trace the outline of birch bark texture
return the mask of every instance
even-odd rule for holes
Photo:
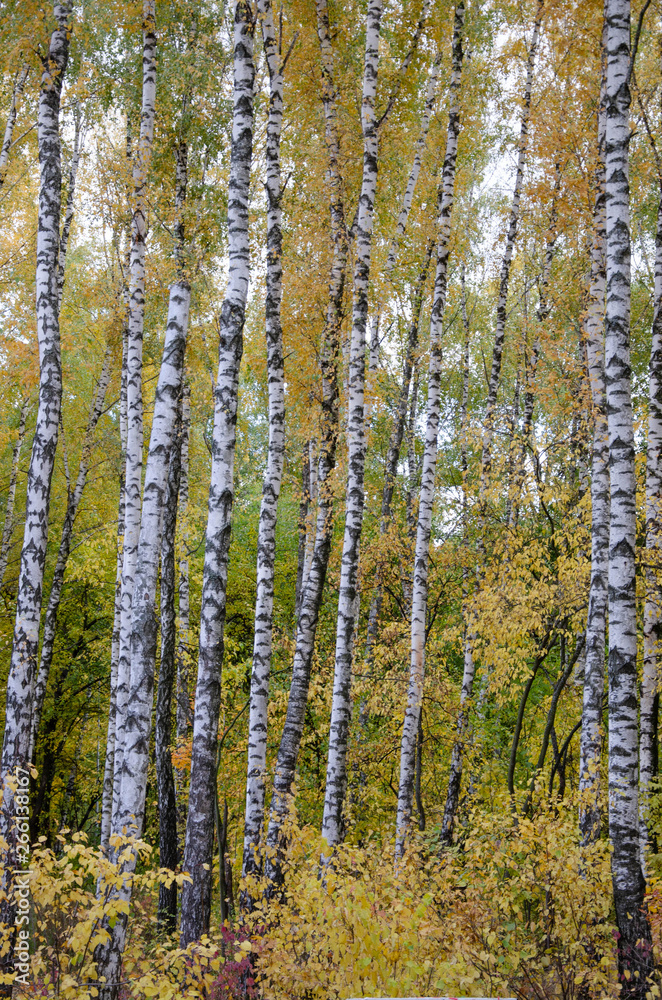
[[[605,159],[605,97],[606,69],[605,65],[598,122],[598,159],[595,182],[594,224],[588,304],[584,321],[584,336],[592,405],[593,425],[591,456],[591,574],[587,617],[580,758],[579,788],[580,792],[579,821],[582,844],[588,846],[599,838],[602,820],[600,805],[600,773],[602,753],[602,715],[605,674],[605,649],[608,590],[610,494],[609,447],[605,377],[606,221]],[[606,31],[602,43],[606,47]]]
[[[116,575],[113,626],[111,645],[110,690],[102,798],[100,845],[104,852],[108,853],[113,799],[113,783],[116,729],[116,705],[120,634],[121,608],[121,592],[125,514],[125,485],[124,480],[126,461],[127,423],[127,373],[126,369],[128,334],[128,330],[125,324],[122,333],[122,358],[120,400],[120,474],[117,531]]]
[[[216,763],[228,563],[234,494],[233,472],[234,468],[239,368],[243,349],[243,331],[250,270],[248,216],[253,140],[254,62],[253,57],[254,18],[250,2],[238,0],[234,5],[234,69],[232,143],[228,199],[229,281],[219,320],[219,368],[214,394],[214,421],[212,441],[212,462],[201,603],[199,651],[184,867],[192,879],[183,886],[181,916],[181,946],[198,939],[208,929],[211,905],[211,869],[214,821],[213,804],[216,799]]]
[[[384,0],[370,0],[366,17],[365,55],[362,94],[363,172],[357,219],[348,402],[348,469],[346,485],[346,504],[337,623],[334,676],[322,828],[322,836],[330,850],[343,839],[343,815],[347,775],[346,761],[352,709],[351,687],[353,640],[359,611],[358,588],[359,553],[363,519],[366,436],[364,415],[366,332],[373,223],[378,167],[378,137],[375,111],[379,58],[380,27]]]
[[[285,449],[284,365],[281,318],[282,280],[282,258],[280,141],[283,111],[283,64],[275,29],[271,0],[259,0],[258,11],[261,18],[263,43],[270,81],[270,91],[266,154],[267,230],[267,262],[265,316],[267,351],[269,441],[258,528],[257,585],[249,715],[248,748],[242,877],[257,876],[261,873],[259,850],[265,800],[269,677],[271,671],[277,506],[281,487]],[[246,885],[241,894],[241,907],[244,912],[251,912],[255,896]]]
[[[426,430],[416,538],[411,617],[411,655],[409,681],[400,752],[400,771],[396,825],[396,859],[404,854],[406,838],[410,828],[415,775],[417,741],[424,683],[428,570],[438,446],[442,349],[442,321],[446,302],[451,220],[454,197],[455,173],[460,122],[459,95],[462,75],[465,8],[461,1],[455,8],[452,49],[452,68],[449,86],[449,116],[444,163],[439,195],[439,229],[437,247],[437,260],[431,317]]]
[[[176,589],[176,556],[175,547],[179,490],[181,475],[181,447],[182,427],[180,398],[176,427],[170,451],[168,477],[164,503],[161,549],[161,649],[155,715],[155,753],[159,823],[159,866],[174,872],[178,863],[177,813],[174,775],[170,748],[172,733],[172,699],[175,679],[176,629],[175,593]],[[173,881],[170,885],[160,884],[157,912],[157,922],[169,934],[175,933],[177,918],[177,884]]]
[[[503,259],[501,264],[499,282],[499,293],[497,302],[495,336],[483,425],[481,464],[481,493],[483,497],[488,488],[491,466],[491,453],[497,397],[499,387],[507,318],[507,305],[511,266],[519,224],[521,199],[527,151],[534,69],[539,40],[544,0],[538,0],[537,11],[528,52],[527,69],[518,147],[516,174]]]
[[[142,100],[139,138],[132,171],[133,201],[129,271],[129,307],[127,353],[127,434],[125,478],[124,482],[125,514],[121,598],[120,637],[115,709],[116,719],[113,790],[113,815],[119,810],[124,747],[124,737],[130,680],[131,654],[132,599],[141,520],[143,441],[142,361],[145,300],[145,267],[147,224],[147,183],[151,160],[155,117],[157,41],[156,37],[155,0],[143,0]]]
[[[5,891],[11,891],[11,869],[22,867],[17,856],[16,830],[13,824],[14,805],[13,780],[19,769],[28,767],[33,705],[32,692],[36,667],[48,531],[50,491],[57,444],[62,395],[62,380],[58,300],[58,262],[61,202],[61,154],[59,119],[62,86],[68,60],[71,5],[56,3],[52,9],[56,23],[43,63],[37,122],[40,179],[39,188],[36,275],[36,313],[40,371],[38,410],[28,474],[25,524],[19,574],[14,633],[7,686],[5,723],[1,768],[3,798],[0,813],[0,835],[8,844],[2,881]],[[0,909],[0,921],[12,925],[13,902],[8,896]],[[11,970],[13,952],[11,948],[0,960],[0,972]]]
[[[658,206],[655,248],[655,277],[651,353],[649,372],[649,400],[646,481],[646,548],[645,571],[646,593],[644,608],[643,641],[644,645],[640,711],[640,752],[639,761],[641,862],[646,873],[646,853],[651,841],[649,827],[650,785],[655,776],[657,719],[659,696],[658,646],[660,641],[661,599],[658,569],[662,547],[662,525],[660,505],[662,496],[662,178],[660,178],[660,200]]]
[[[305,582],[298,619],[292,675],[285,722],[277,756],[265,850],[266,898],[280,894],[284,880],[283,863],[285,840],[283,828],[289,810],[305,716],[316,631],[331,546],[333,526],[333,496],[331,478],[335,465],[339,417],[338,369],[344,286],[348,252],[348,240],[345,222],[337,114],[337,100],[327,0],[316,0],[317,27],[321,57],[322,93],[325,121],[325,140],[328,157],[329,214],[333,249],[326,316],[322,339],[320,366],[322,388],[318,452],[317,490],[318,498],[314,550]]]
[[[653,971],[651,932],[644,901],[645,883],[640,862],[638,796],[637,646],[635,568],[636,488],[630,357],[630,210],[629,206],[630,8],[630,0],[607,0],[605,8],[607,27],[606,146],[606,277],[605,370],[610,472],[610,516],[608,586],[609,635],[609,831],[612,844],[612,875],[618,937],[618,969],[624,997],[644,998],[648,989],[647,978]]]

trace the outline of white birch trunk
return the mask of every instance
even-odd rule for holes
[[[257,585],[249,718],[247,774],[242,877],[259,875],[262,868],[258,854],[264,815],[267,739],[269,678],[271,667],[277,506],[282,480],[285,446],[284,368],[281,319],[282,279],[282,260],[280,142],[283,107],[283,71],[270,0],[258,0],[258,12],[262,20],[262,36],[270,80],[270,97],[266,147],[267,170],[266,182],[267,202],[267,284],[265,308],[269,405],[269,441],[258,530]],[[255,896],[247,886],[241,893],[242,911],[251,912]]]
[[[25,435],[30,399],[26,397],[21,406],[17,436],[12,453],[12,461],[2,537],[0,544],[0,587],[3,582],[7,567],[11,545],[14,523],[15,500],[19,470],[20,456]]]
[[[131,650],[132,598],[141,520],[143,436],[142,361],[145,296],[145,264],[147,225],[147,181],[151,160],[154,129],[156,78],[155,0],[143,0],[142,105],[139,141],[133,167],[133,205],[131,229],[129,308],[127,354],[127,433],[125,483],[125,517],[121,598],[119,656],[116,691],[116,714],[113,789],[113,818],[119,809],[126,715],[130,684]]]
[[[61,91],[69,54],[70,4],[55,4],[53,10],[57,26],[52,34],[44,62],[38,106],[37,126],[40,172],[36,274],[36,313],[40,368],[39,401],[28,476],[25,525],[19,575],[14,634],[7,686],[5,724],[1,768],[3,798],[0,813],[0,835],[8,843],[3,876],[3,889],[10,890],[11,871],[22,867],[18,852],[17,833],[13,818],[15,810],[11,779],[29,765],[29,747],[32,724],[32,692],[37,659],[41,605],[48,532],[50,490],[57,443],[62,391],[57,271],[61,198],[61,168],[59,118]],[[6,899],[0,908],[0,923],[13,924],[13,903]],[[12,948],[0,960],[0,971],[8,973],[12,967]]]
[[[378,138],[375,116],[375,102],[378,70],[380,27],[384,0],[370,0],[367,13],[362,104],[362,124],[364,144],[362,184],[357,224],[348,405],[348,473],[346,487],[346,508],[338,608],[334,677],[322,833],[328,847],[332,848],[343,839],[343,814],[346,784],[346,761],[352,709],[351,686],[353,639],[358,615],[358,568],[364,504],[364,481],[366,442],[364,411],[366,332],[373,221],[378,165]]]
[[[527,149],[534,67],[538,45],[544,0],[538,0],[537,12],[528,53],[527,70],[521,122],[516,175],[504,253],[500,269],[499,290],[496,313],[496,323],[491,370],[488,385],[488,392],[483,425],[481,467],[481,495],[488,489],[491,466],[491,451],[494,428],[495,411],[499,386],[507,316],[507,306],[510,272],[519,223],[521,198]]]
[[[127,422],[127,374],[126,370],[128,335],[128,328],[124,326],[122,338],[122,362],[120,400],[120,420],[121,464],[117,530],[116,575],[113,626],[111,641],[111,659],[109,704],[102,798],[100,845],[105,854],[109,848],[113,794],[113,785],[116,715],[116,696],[119,653],[121,611],[121,586],[123,559],[123,546],[125,515],[125,500],[124,477],[126,460]]]
[[[598,158],[594,212],[594,228],[588,305],[584,322],[584,333],[593,415],[591,494],[592,521],[591,526],[591,577],[587,618],[584,673],[579,785],[580,792],[579,823],[583,846],[587,846],[598,839],[601,827],[600,780],[603,740],[602,723],[602,708],[604,688],[606,622],[608,588],[610,490],[609,449],[605,378],[606,219],[605,168],[605,79],[601,88],[601,108],[598,113]]]
[[[188,527],[189,481],[189,445],[191,414],[190,405],[190,387],[185,376],[182,394],[182,415],[179,499],[180,553],[178,569],[178,617],[177,660],[177,689],[176,732],[178,740],[188,737],[192,721],[190,705],[189,675],[191,659]],[[180,787],[185,780],[182,774],[178,778]]]
[[[644,607],[643,639],[644,643],[640,714],[640,756],[639,761],[641,862],[646,874],[646,854],[651,838],[648,826],[650,783],[656,777],[655,772],[659,686],[658,649],[660,639],[661,597],[658,576],[662,546],[662,526],[660,514],[660,505],[662,494],[662,182],[661,178],[656,234],[654,308],[649,381],[649,402],[646,483],[646,558],[645,565],[646,597]]]
[[[82,122],[82,118],[79,106],[76,101],[74,111],[75,129],[71,163],[69,171],[67,197],[58,253],[58,310],[60,310],[64,286],[66,259],[71,227],[74,215],[76,184],[81,149],[85,132]]]
[[[400,753],[400,772],[396,826],[396,858],[402,857],[410,826],[415,776],[416,750],[424,683],[428,566],[437,459],[440,412],[440,389],[442,350],[441,340],[443,315],[446,301],[451,218],[453,204],[458,137],[460,128],[459,96],[463,57],[464,3],[460,1],[455,8],[452,67],[449,89],[449,119],[442,179],[439,194],[439,230],[437,248],[437,262],[431,320],[426,433],[416,538],[411,621],[411,654],[409,682]]]
[[[321,55],[322,91],[325,119],[325,137],[328,155],[329,204],[333,251],[327,311],[320,362],[322,387],[317,484],[318,496],[315,547],[303,593],[298,621],[292,675],[286,717],[277,757],[266,842],[264,869],[268,883],[266,893],[267,899],[280,893],[284,878],[283,863],[285,844],[282,829],[289,809],[305,716],[316,631],[331,545],[333,526],[333,496],[331,478],[336,459],[336,445],[339,423],[338,366],[344,282],[348,251],[347,231],[345,225],[342,180],[339,167],[340,153],[337,117],[337,94],[334,79],[333,56],[330,34],[327,0],[316,0],[317,26]]]
[[[57,619],[75,519],[86,483],[97,424],[102,412],[111,373],[111,363],[110,348],[107,348],[85,432],[77,477],[74,490],[70,493],[62,529],[60,544],[55,565],[44,623],[39,668],[33,692],[33,711],[29,758],[33,760],[34,752],[53,655]]]
[[[630,357],[630,272],[629,147],[630,0],[607,0],[605,10],[607,25],[606,166],[606,246],[607,276],[605,336],[605,373],[608,427],[611,506],[610,513],[608,587],[609,632],[609,829],[612,846],[612,874],[618,937],[618,968],[623,997],[645,998],[648,988],[646,977],[653,969],[651,932],[644,904],[645,883],[640,862],[638,796],[637,643],[635,568],[636,488]]]
[[[234,7],[234,98],[228,208],[229,252],[229,282],[219,321],[219,369],[214,394],[214,422],[212,444],[212,464],[202,590],[199,653],[193,732],[193,744],[184,864],[192,880],[182,886],[181,941],[183,948],[208,930],[211,906],[211,869],[214,821],[213,804],[216,799],[216,761],[228,561],[234,493],[233,478],[239,369],[243,348],[243,329],[250,272],[248,216],[253,137],[254,62],[253,57],[254,20],[251,5],[245,0],[236,0]]]
[[[7,173],[9,156],[10,151],[13,139],[13,135],[18,109],[18,103],[23,91],[29,71],[29,65],[26,62],[16,74],[15,78],[10,107],[5,128],[2,146],[0,149],[0,188],[2,187]]]

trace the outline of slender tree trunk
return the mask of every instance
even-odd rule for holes
[[[418,342],[420,319],[425,290],[434,243],[430,241],[426,258],[418,280],[413,302],[413,313],[408,335],[398,402],[393,421],[385,465],[381,509],[380,538],[384,539],[392,519],[392,502],[400,453],[406,426],[411,382]],[[378,624],[383,594],[381,575],[378,569],[377,578],[373,592],[369,611],[366,647],[366,660],[370,663],[377,638]]]
[[[82,122],[82,115],[77,101],[74,108],[74,119],[75,125],[72,158],[69,171],[67,197],[60,241],[58,257],[58,310],[60,310],[64,286],[66,259],[71,227],[74,215],[76,184],[81,148],[85,132]]]
[[[199,938],[208,929],[211,905],[211,865],[213,850],[216,750],[220,704],[227,573],[234,493],[233,477],[239,368],[243,347],[243,331],[249,276],[249,248],[248,211],[253,138],[253,97],[254,75],[253,48],[254,20],[251,5],[245,0],[236,0],[234,7],[234,103],[228,207],[230,278],[219,321],[219,372],[214,394],[214,420],[211,473],[201,607],[199,654],[184,865],[192,880],[184,884],[182,893],[181,946]]]
[[[464,742],[468,725],[469,704],[472,697],[475,672],[475,663],[472,650],[473,642],[468,617],[469,590],[468,585],[468,567],[463,565],[462,573],[464,634],[463,639],[463,675],[460,699],[460,708],[456,724],[456,738],[453,746],[447,793],[443,816],[440,843],[445,846],[451,846],[453,830],[459,799],[463,766]],[[468,545],[468,506],[467,485],[468,473],[467,440],[469,386],[470,331],[467,312],[465,267],[462,263],[460,271],[461,297],[461,309],[464,334],[462,394],[460,412],[460,439],[463,499],[462,504],[463,545],[465,556]]]
[[[50,489],[55,459],[62,395],[62,384],[58,303],[58,260],[61,199],[61,167],[59,117],[62,84],[68,60],[70,5],[55,4],[53,10],[57,28],[53,31],[45,58],[38,107],[37,127],[40,171],[36,275],[36,312],[40,367],[39,403],[27,484],[26,515],[18,585],[15,624],[6,698],[6,714],[1,768],[3,798],[0,813],[0,835],[8,845],[4,860],[3,890],[12,893],[11,870],[23,868],[14,816],[28,813],[29,807],[15,801],[14,778],[27,779],[33,703],[32,692],[37,659],[42,593],[48,533]],[[13,927],[14,902],[10,896],[0,905],[0,922]],[[13,940],[12,945],[0,959],[0,972],[10,972],[13,959]],[[0,987],[0,995],[11,995],[10,987]]]
[[[655,762],[656,750],[656,722],[658,687],[658,646],[660,639],[661,599],[658,575],[662,545],[662,527],[660,515],[660,505],[662,493],[662,183],[661,179],[656,235],[654,311],[652,333],[649,386],[649,403],[646,484],[646,596],[644,608],[644,647],[640,713],[640,760],[639,764],[641,859],[645,872],[646,854],[651,838],[648,826],[649,794],[650,783],[656,776]]]
[[[258,530],[257,587],[249,718],[247,774],[242,877],[259,876],[261,869],[259,854],[261,831],[264,819],[269,681],[271,667],[277,506],[282,480],[285,446],[284,366],[281,322],[282,260],[280,141],[283,107],[283,68],[274,24],[271,0],[259,0],[258,11],[261,16],[263,44],[270,77],[270,98],[267,128],[267,286],[265,306],[269,403],[269,441]],[[246,913],[253,909],[255,893],[247,886],[241,893],[241,908]]]
[[[125,483],[125,515],[121,603],[119,658],[116,691],[116,715],[113,788],[113,825],[119,810],[131,665],[132,596],[141,522],[143,434],[142,363],[145,298],[145,265],[147,226],[147,181],[151,160],[154,128],[156,86],[156,63],[155,0],[143,0],[142,105],[139,141],[133,165],[133,207],[131,231],[129,307],[127,357],[127,433]]]
[[[586,633],[579,785],[580,792],[579,823],[583,846],[587,846],[599,838],[601,826],[600,779],[603,740],[602,727],[602,712],[604,688],[606,623],[608,588],[610,495],[609,445],[605,380],[606,213],[605,174],[605,77],[603,72],[601,107],[598,116],[598,161],[595,184],[594,225],[588,305],[584,321],[584,335],[593,414],[591,494],[591,576]]]
[[[299,509],[299,538],[297,558],[297,574],[295,594],[295,622],[298,617],[305,580],[306,572],[306,558],[308,546],[309,528],[309,514],[311,503],[311,440],[305,442],[302,451],[302,491]]]
[[[268,882],[266,898],[279,894],[283,883],[283,860],[285,845],[282,829],[289,809],[305,716],[316,631],[332,539],[333,523],[333,497],[331,477],[335,465],[339,415],[338,370],[344,282],[348,251],[348,243],[344,215],[342,180],[339,168],[340,151],[337,121],[337,95],[335,87],[327,1],[316,0],[318,34],[321,52],[322,91],[325,119],[325,134],[328,156],[329,199],[333,254],[329,286],[329,296],[320,362],[322,387],[317,484],[318,496],[315,546],[303,593],[298,621],[292,676],[285,722],[277,757],[265,851],[265,872]]]
[[[491,369],[488,386],[488,393],[483,424],[481,468],[481,493],[484,494],[488,486],[491,467],[491,452],[497,396],[499,386],[507,316],[507,306],[510,272],[519,223],[521,198],[527,149],[534,66],[538,46],[544,0],[538,0],[537,12],[528,53],[527,71],[519,141],[517,169],[503,259],[501,265],[499,291],[496,314],[496,326]]]
[[[612,844],[612,872],[618,937],[618,965],[623,997],[645,998],[649,988],[645,979],[653,970],[651,933],[644,901],[645,886],[640,859],[638,798],[637,640],[635,570],[636,486],[630,362],[630,319],[629,146],[630,0],[607,0],[605,10],[607,23],[606,166],[606,239],[607,281],[605,335],[605,368],[609,445],[610,490],[611,496],[609,545],[609,827]]]
[[[33,706],[32,729],[28,759],[33,760],[34,752],[53,655],[57,619],[75,520],[86,482],[97,424],[102,412],[111,373],[111,356],[109,346],[105,354],[101,373],[97,382],[95,397],[91,408],[85,433],[76,484],[69,496],[49,597],[44,624],[39,669],[33,691]]]
[[[176,569],[175,551],[178,499],[181,471],[181,405],[171,447],[168,477],[164,502],[161,550],[161,652],[155,715],[155,750],[159,824],[159,867],[175,871],[178,860],[177,815],[173,767],[170,748],[172,731],[172,697],[175,678],[176,631],[175,584]],[[176,931],[177,911],[177,884],[173,881],[170,886],[160,884],[157,914],[157,921],[168,934]]]
[[[179,508],[180,555],[178,569],[178,608],[176,666],[176,735],[178,745],[189,738],[193,722],[190,702],[190,670],[193,663],[190,630],[189,552],[188,547],[189,462],[189,446],[191,415],[190,400],[190,388],[185,374],[182,390],[182,404],[180,458]],[[175,769],[179,857],[183,856],[186,821],[187,795],[186,788],[188,775],[185,769]]]
[[[123,546],[125,515],[125,486],[124,477],[126,462],[127,424],[127,372],[126,368],[128,335],[128,329],[125,324],[122,333],[122,360],[120,402],[120,439],[121,443],[119,495],[117,533],[116,576],[113,627],[111,642],[111,657],[109,707],[103,784],[100,841],[101,849],[108,854],[112,812],[114,760],[116,725],[116,701],[119,654],[121,608],[121,587],[123,556]]]
[[[0,189],[4,183],[8,166],[9,155],[13,139],[13,135],[17,114],[19,100],[23,92],[29,71],[29,65],[26,62],[16,74],[12,94],[11,102],[6,124],[2,146],[0,149]]]
[[[30,399],[26,397],[21,406],[17,436],[12,453],[12,461],[9,485],[5,510],[5,517],[0,548],[0,587],[3,582],[7,567],[11,545],[14,523],[14,510],[21,450],[25,436]]]
[[[446,300],[451,216],[453,206],[458,136],[460,128],[459,99],[463,58],[464,2],[459,2],[455,9],[448,131],[442,179],[439,195],[439,233],[437,249],[437,263],[431,320],[425,450],[421,483],[416,541],[411,623],[411,655],[409,683],[401,743],[399,788],[396,827],[396,857],[402,857],[410,825],[415,774],[416,743],[423,693],[425,658],[428,565],[437,459],[440,412],[441,346],[442,322]]]
[[[353,642],[359,608],[358,591],[359,552],[363,518],[366,439],[364,413],[366,332],[374,207],[378,166],[378,138],[374,108],[378,73],[380,26],[384,0],[370,0],[367,13],[362,105],[362,123],[364,143],[363,172],[357,226],[348,407],[348,472],[346,488],[346,506],[336,639],[335,663],[322,835],[330,850],[343,839],[343,814],[346,785],[346,761],[352,709],[351,686]]]

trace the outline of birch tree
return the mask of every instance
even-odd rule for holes
[[[124,527],[119,653],[116,690],[113,795],[113,815],[119,810],[127,706],[130,686],[132,601],[141,519],[143,440],[142,362],[145,301],[145,263],[147,228],[147,183],[151,160],[154,130],[156,87],[156,0],[143,0],[142,95],[140,131],[132,172],[132,200],[131,243],[129,267],[129,307],[127,353],[127,435],[124,489]]]
[[[496,323],[492,359],[483,424],[481,466],[481,491],[484,495],[488,487],[491,464],[491,453],[497,397],[499,388],[507,318],[507,306],[511,267],[520,219],[520,210],[528,141],[534,67],[538,47],[544,0],[538,0],[537,11],[528,51],[527,68],[518,146],[518,156],[515,181],[504,250],[499,277],[499,291],[496,312]]]
[[[211,865],[213,842],[213,804],[216,798],[216,761],[228,559],[234,495],[233,475],[236,438],[237,394],[249,276],[249,253],[248,211],[253,139],[253,90],[254,84],[253,37],[255,24],[251,6],[246,0],[236,0],[234,7],[234,64],[232,142],[228,203],[229,259],[229,281],[219,320],[219,368],[214,394],[214,423],[212,441],[212,464],[202,588],[198,669],[193,730],[193,744],[184,861],[184,868],[192,878],[182,887],[181,940],[183,946],[198,938],[208,929],[211,904]]]
[[[0,188],[3,186],[7,171],[10,151],[12,146],[14,129],[17,117],[19,100],[23,93],[29,70],[28,62],[23,64],[15,76],[9,112],[7,118],[2,146],[0,148]]]
[[[598,159],[595,182],[594,227],[588,304],[584,324],[584,335],[591,393],[593,424],[591,463],[591,573],[586,635],[580,762],[580,801],[579,822],[583,845],[587,845],[597,840],[600,834],[601,814],[599,795],[602,751],[602,709],[604,690],[606,624],[608,589],[610,491],[609,450],[605,380],[606,210],[605,175],[605,81],[603,77],[598,125]],[[607,42],[603,32],[603,46]]]
[[[430,351],[425,443],[417,525],[411,619],[411,654],[408,690],[400,753],[400,772],[396,826],[396,858],[403,854],[411,819],[417,742],[424,681],[428,569],[438,445],[442,348],[441,340],[443,315],[446,301],[451,218],[454,196],[456,159],[460,122],[459,97],[463,61],[464,3],[460,2],[455,9],[452,51],[452,68],[449,86],[449,115],[445,156],[439,195],[439,231],[437,245],[437,259],[430,330]]]
[[[282,481],[285,444],[284,370],[281,319],[282,277],[282,260],[280,140],[283,110],[283,80],[284,60],[276,37],[271,0],[260,0],[258,11],[261,18],[263,43],[270,81],[270,95],[267,128],[267,286],[265,307],[269,404],[269,441],[258,530],[257,587],[251,683],[242,877],[259,874],[261,868],[258,853],[264,814],[269,678],[271,667],[277,506]],[[250,890],[242,891],[242,909],[251,911],[253,902]]]
[[[33,703],[32,694],[37,659],[42,592],[48,533],[50,491],[56,452],[62,395],[62,383],[58,297],[58,261],[61,201],[61,152],[59,128],[60,101],[69,52],[71,5],[57,3],[52,9],[56,23],[44,58],[38,106],[37,127],[40,169],[36,273],[36,305],[40,371],[38,408],[28,475],[25,524],[19,574],[14,633],[7,686],[5,723],[1,769],[3,798],[0,813],[0,835],[8,845],[2,888],[10,890],[10,870],[22,868],[18,856],[14,812],[14,780],[19,770],[28,768]],[[7,897],[0,908],[0,921],[12,925],[14,901]],[[4,972],[12,968],[12,948],[0,958],[0,969]]]
[[[609,638],[609,830],[613,849],[612,870],[615,909],[618,928],[618,964],[623,996],[643,998],[649,988],[646,981],[653,968],[651,933],[644,902],[645,883],[640,860],[638,798],[637,651],[635,565],[636,491],[630,357],[630,232],[628,147],[630,136],[629,117],[630,95],[630,0],[607,0],[605,11],[607,26],[606,150],[606,275],[605,376],[609,446],[610,502],[608,588]]]
[[[329,215],[333,247],[327,306],[320,358],[322,392],[319,428],[317,484],[317,514],[314,550],[303,590],[297,624],[296,642],[286,716],[277,757],[267,833],[264,868],[268,883],[266,893],[268,898],[280,893],[283,882],[283,859],[285,847],[283,826],[288,813],[305,716],[316,632],[331,546],[333,527],[333,497],[331,477],[335,466],[339,416],[338,366],[344,283],[348,252],[340,159],[337,96],[327,0],[316,0],[317,31],[320,45],[325,134],[328,168]]]
[[[322,834],[329,848],[333,848],[343,837],[343,813],[346,782],[346,760],[352,708],[351,690],[352,650],[358,611],[358,576],[359,550],[363,518],[366,439],[364,414],[366,331],[374,207],[378,167],[378,138],[375,110],[379,57],[380,26],[383,9],[382,0],[370,0],[366,17],[365,59],[362,94],[363,172],[357,223],[348,403],[348,472],[346,486],[346,507],[338,609],[335,662]]]

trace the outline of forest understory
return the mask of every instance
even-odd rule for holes
[[[662,619],[662,3],[658,0],[231,0],[7,0],[0,13],[0,361],[0,847],[0,996],[99,1000],[340,1000],[363,997],[512,997],[518,1000],[655,1000],[662,987],[662,781],[659,758]]]

